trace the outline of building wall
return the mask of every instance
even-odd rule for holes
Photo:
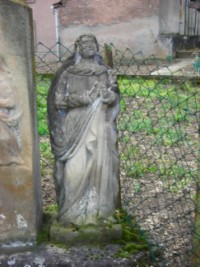
[[[100,44],[109,43],[113,43],[118,49],[123,50],[128,47],[135,52],[142,51],[145,56],[149,56],[154,54],[158,57],[166,57],[172,54],[172,38],[168,35],[173,35],[179,32],[182,21],[180,21],[180,11],[179,6],[185,2],[185,0],[108,0],[63,0],[64,7],[59,7],[59,16],[60,24],[59,26],[60,42],[66,46],[71,47],[78,36],[85,33],[92,33],[96,35]],[[57,42],[56,33],[55,16],[50,6],[60,0],[27,0],[27,2],[35,2],[28,5],[33,9],[33,16],[35,23],[35,43],[41,42],[48,47],[52,47]],[[44,47],[38,46],[36,51],[41,51]],[[52,49],[58,53],[58,46]]]
[[[83,1],[77,0],[64,0],[65,7],[60,9],[60,19],[62,27],[67,27],[72,24],[78,25],[83,24],[89,26],[94,26],[98,24],[102,24],[109,25],[116,23],[126,22],[131,21],[136,18],[140,18],[154,15],[158,14],[159,8],[159,0],[113,0],[87,0]]]
[[[61,42],[68,46],[72,45],[75,40],[80,34],[89,33],[95,34],[101,44],[108,43],[113,43],[119,50],[124,50],[128,47],[135,52],[142,51],[145,56],[149,56],[156,53],[160,57],[164,57],[168,56],[169,43],[163,45],[163,39],[159,39],[159,0],[113,0],[87,0],[83,1],[75,0],[63,0],[65,7],[60,8],[60,38]]]
[[[50,8],[55,1],[56,0],[43,0],[29,1],[27,0],[28,5],[32,8],[33,18],[34,22],[35,40],[35,45],[39,43],[40,42],[44,44],[45,46],[50,47],[54,46],[56,42],[56,34],[55,19],[55,15],[53,14],[53,10]],[[45,50],[43,46],[39,45],[37,48],[37,51],[40,52],[44,50]]]
[[[183,24],[184,9],[183,9],[185,2],[184,0],[179,1],[169,0],[160,0],[160,12],[159,16],[160,20],[159,21],[160,29],[160,33],[163,34],[175,34],[179,33],[180,29],[181,23]]]

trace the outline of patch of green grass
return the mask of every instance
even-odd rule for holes
[[[172,106],[176,107],[177,103],[179,104],[183,103],[191,98],[196,97],[197,93],[197,89],[198,87],[194,85],[192,81],[188,81],[182,82],[175,80],[173,81],[169,79],[158,79],[160,80],[152,79],[147,79],[140,77],[130,77],[118,76],[118,84],[120,89],[121,95],[126,96],[141,97],[145,97],[163,99],[167,99]]]
[[[187,165],[183,164],[182,166],[181,162],[176,163],[178,162],[171,160],[167,154],[165,156],[164,154],[160,160],[159,167],[159,176],[161,182],[162,182],[164,190],[168,190],[175,193],[180,192],[191,187],[192,184],[195,184],[196,179],[197,175],[197,170],[196,170],[192,168],[188,168]]]
[[[40,151],[43,153],[44,157],[48,157],[47,158],[51,157],[52,152],[51,151],[51,147],[49,142],[44,140],[41,140],[40,143]]]
[[[140,149],[138,145],[134,145],[129,142],[129,144],[126,149],[124,149],[120,156],[121,163],[127,177],[131,177],[135,179],[139,177],[143,176],[148,173],[155,173],[158,169],[157,165],[156,164],[151,162],[148,157],[141,154]],[[134,190],[138,192],[140,191],[139,184],[135,182],[134,186]]]
[[[151,143],[154,145],[174,146],[178,146],[183,144],[182,143],[187,141],[187,135],[184,129],[178,128],[168,128],[166,129],[160,129],[160,132],[156,134],[154,141]]]
[[[44,208],[44,214],[45,214],[51,218],[55,216],[56,214],[57,216],[58,210],[58,205],[56,204],[52,204]]]
[[[37,107],[38,125],[38,132],[40,136],[49,135],[48,125],[47,120],[47,96],[49,88],[51,83],[52,77],[52,75],[38,75],[36,76],[37,86],[36,90],[37,92]]]
[[[125,135],[121,137],[120,140],[122,144],[126,144],[130,143],[131,138],[130,137],[130,136]]]
[[[176,193],[182,192],[184,189],[188,189],[188,187],[190,188],[191,183],[192,185],[193,180],[192,176],[191,176],[187,174],[184,178],[183,176],[182,179],[176,180],[178,179],[174,179],[173,182],[171,182],[170,186],[168,188],[171,192]]]
[[[47,175],[52,175],[52,168],[54,164],[54,157],[51,150],[51,146],[49,142],[49,141],[44,140],[40,140],[40,157],[41,175],[45,177]]]
[[[134,133],[144,131],[148,133],[152,133],[154,130],[153,128],[151,119],[144,114],[143,115],[141,111],[137,111],[134,113],[129,117],[127,117],[120,121],[119,122],[117,126],[118,126],[118,130],[125,131],[125,130],[131,133]]]
[[[48,243],[50,239],[50,225],[42,224],[42,225],[37,236],[37,243],[38,245],[46,243]]]
[[[37,85],[36,89],[37,95],[37,106],[38,128],[38,132],[40,137],[40,154],[41,162],[40,160],[41,168],[41,174],[44,178],[47,175],[52,175],[52,168],[54,160],[54,158],[52,154],[51,147],[49,141],[49,132],[47,118],[47,98],[48,92],[51,82],[53,75],[47,75],[37,74],[36,79]]]
[[[146,173],[148,172],[148,168],[141,160],[135,161],[133,160],[132,162],[128,161],[124,164],[124,166],[125,172],[127,177],[134,177],[136,178],[142,176]]]
[[[177,122],[183,122],[188,120],[187,114],[184,110],[178,109],[180,110],[177,110],[173,116],[174,121]]]
[[[119,77],[118,82],[120,89],[121,94],[124,96],[135,96],[141,97],[141,96],[145,97],[149,96],[153,97],[157,95],[158,93],[157,82],[154,80],[148,80],[148,81],[138,77],[136,78],[129,78]]]
[[[131,177],[136,179],[143,176],[148,173],[154,173],[158,171],[158,168],[156,164],[151,162],[150,161],[149,159],[141,158],[139,159],[131,160],[127,160],[123,165],[123,167],[127,177]]]
[[[56,204],[52,204],[44,208],[43,213],[43,222],[37,237],[37,243],[40,244],[49,243],[50,241],[50,228],[52,221],[56,216],[58,211],[58,206]]]
[[[126,109],[126,103],[124,99],[121,99],[120,102],[120,108],[121,112],[124,112]]]
[[[134,218],[126,213],[126,211],[122,210],[123,211],[117,210],[115,214],[115,219],[117,219],[118,220],[116,221],[122,225],[122,239],[118,242],[123,245],[122,246],[117,253],[114,254],[115,257],[129,258],[141,252],[149,252],[149,256],[156,256],[156,254],[160,254],[161,251],[157,251],[159,250],[149,242],[149,238],[147,232],[143,231],[138,224]],[[147,261],[147,258],[143,257],[145,258],[141,259],[142,262],[138,261],[137,263],[141,266],[143,261],[144,265]]]

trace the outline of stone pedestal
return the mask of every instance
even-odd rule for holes
[[[69,246],[77,245],[81,245],[100,244],[98,245],[113,243],[114,241],[118,241],[122,239],[122,228],[121,224],[111,224],[105,225],[107,224],[97,225],[86,225],[78,227],[72,226],[65,227],[60,224],[56,222],[54,222],[51,227],[50,232],[50,240],[54,243],[65,244]]]
[[[32,18],[31,10],[21,1],[0,0],[0,101],[0,252],[5,248],[16,248],[34,244],[36,239],[37,233],[41,218],[41,191],[39,169],[38,138],[37,133],[36,110],[35,88],[33,80],[33,65],[34,51],[33,47]]]

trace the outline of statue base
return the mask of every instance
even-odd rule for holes
[[[67,227],[62,225],[57,222],[55,222],[51,225],[50,232],[50,240],[55,243],[60,243],[68,245],[84,245],[93,243],[100,244],[106,244],[115,242],[122,239],[122,228],[121,224],[104,225],[104,224],[99,225],[95,225],[89,224],[91,225],[75,226],[67,226]]]

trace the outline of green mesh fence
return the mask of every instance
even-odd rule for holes
[[[123,52],[110,45],[106,60],[113,68],[116,73],[121,94],[121,111],[117,121],[120,162],[121,195],[123,208],[128,215],[132,215],[139,225],[141,230],[148,234],[148,242],[159,248],[160,253],[151,253],[154,260],[154,266],[195,266],[200,266],[200,246],[199,242],[200,226],[199,212],[200,208],[199,191],[200,185],[198,169],[199,161],[199,119],[200,103],[199,78],[194,66],[190,65],[182,69],[176,67],[176,63],[170,60],[160,61],[154,57],[144,58],[142,53],[133,53],[128,49]],[[54,51],[46,48],[47,52],[36,56],[38,115],[38,128],[40,139],[42,183],[44,206],[55,204],[55,193],[52,175],[54,158],[51,152],[47,122],[47,93],[54,73],[61,64],[59,59]],[[62,46],[63,55],[70,54],[70,50]]]

